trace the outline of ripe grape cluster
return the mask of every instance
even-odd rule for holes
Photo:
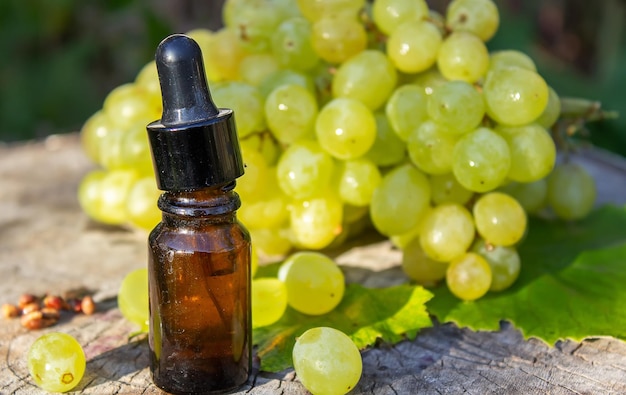
[[[557,216],[573,221],[588,214],[595,200],[594,182],[584,169],[571,163],[557,164],[555,143],[549,131],[556,124],[561,110],[559,96],[538,73],[532,58],[517,50],[488,51],[485,43],[498,31],[499,11],[491,0],[452,0],[444,16],[428,9],[425,0],[227,0],[223,10],[224,27],[216,32],[201,28],[186,33],[199,43],[204,55],[204,65],[216,105],[233,109],[247,171],[236,186],[244,204],[237,215],[250,230],[255,248],[264,255],[285,255],[293,249],[318,250],[333,246],[370,225],[404,251],[402,266],[410,278],[423,285],[445,279],[451,291],[463,300],[475,300],[487,292],[505,289],[515,281],[521,267],[516,247],[527,231],[527,216],[550,207]],[[150,229],[160,220],[155,202],[159,194],[155,185],[145,125],[161,116],[160,89],[153,61],[141,70],[134,82],[115,88],[81,130],[86,153],[102,167],[85,176],[78,195],[84,211],[98,221]]]

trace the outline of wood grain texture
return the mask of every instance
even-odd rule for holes
[[[42,142],[0,147],[0,280],[0,303],[14,302],[23,293],[60,293],[79,287],[92,289],[99,311],[93,316],[64,316],[59,324],[42,331],[26,331],[15,319],[0,322],[0,394],[41,394],[27,373],[25,356],[31,343],[42,333],[59,330],[74,335],[84,347],[88,360],[87,371],[76,392],[86,394],[161,394],[151,383],[148,368],[148,350],[145,338],[128,339],[135,328],[124,320],[116,306],[115,295],[121,281],[128,270],[145,266],[147,253],[144,233],[99,225],[87,219],[78,206],[76,191],[79,181],[93,167],[81,152],[77,135],[53,136]],[[447,324],[422,331],[414,341],[405,341],[395,345],[383,344],[363,352],[364,375],[352,394],[626,394],[626,343],[610,338],[589,339],[580,343],[569,341],[559,342],[553,348],[536,339],[524,340],[520,332],[504,322],[499,332],[475,332]],[[405,281],[399,267],[400,253],[387,242],[373,238],[333,253],[346,272],[348,280],[370,286],[387,286]],[[626,197],[626,166],[623,159],[595,151],[584,151],[577,158],[597,177],[600,203],[624,204]],[[236,393],[247,394],[307,394],[292,370],[276,373],[258,372],[258,363],[250,382]]]

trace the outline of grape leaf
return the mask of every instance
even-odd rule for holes
[[[385,288],[370,289],[357,284],[348,284],[342,302],[330,313],[319,316],[304,315],[288,307],[281,320],[269,326],[253,329],[253,339],[257,349],[257,354],[261,360],[261,370],[275,372],[292,366],[291,352],[297,336],[310,328],[321,326],[333,327],[349,335],[358,347],[362,349],[374,344],[380,338],[386,342],[395,343],[407,338],[414,339],[419,329],[433,326],[424,304],[432,297],[432,293],[419,286],[402,285]]]
[[[523,332],[526,337],[534,337],[542,339],[549,344],[567,338],[579,341],[586,337],[599,336],[611,336],[624,339],[626,335],[626,242],[626,209],[612,206],[607,206],[593,212],[586,220],[575,223],[549,222],[535,219],[530,221],[530,228],[527,238],[519,249],[522,262],[522,270],[518,281],[507,291],[500,293],[491,293],[476,302],[462,302],[457,299],[443,286],[434,289],[435,296],[428,304],[429,311],[442,322],[451,322],[477,330],[498,330],[500,320],[509,320]]]

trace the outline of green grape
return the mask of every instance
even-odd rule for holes
[[[407,73],[416,73],[424,71],[434,65],[437,59],[437,54],[442,42],[442,35],[438,28],[432,23],[428,21],[421,21],[411,20],[403,23],[394,29],[387,40],[386,51],[387,55],[398,70]]]
[[[345,288],[345,279],[341,270],[331,258],[321,253],[309,251],[303,251],[291,255],[281,264],[277,278],[285,284],[287,291],[287,301],[289,306],[302,313],[309,315],[321,315],[332,311],[342,300]]]
[[[370,109],[375,110],[384,104],[396,86],[397,78],[397,73],[393,65],[383,53],[375,50],[366,50],[349,59],[340,66],[337,70],[332,83],[332,93],[334,97],[350,98],[360,101]]]
[[[428,119],[427,108],[427,98],[423,88],[417,85],[407,84],[398,87],[391,95],[385,107],[385,113],[388,121],[394,131],[402,141],[407,141],[410,134],[424,122]]]
[[[485,101],[487,114],[498,123],[515,126],[526,124],[532,122],[541,115],[547,106],[549,94],[548,86],[540,75],[532,71],[513,67],[496,69],[489,73],[483,87],[483,94]]]
[[[300,141],[293,144],[285,150],[279,160],[276,171],[279,186],[286,195],[292,198],[299,199],[304,199],[314,195],[328,186],[333,172],[334,164],[331,156],[322,149],[316,141]]]
[[[467,301],[472,301],[480,298],[486,294],[490,288],[492,280],[492,274],[490,265],[483,257],[476,253],[472,252],[468,252],[450,262],[446,275],[446,282],[449,290],[458,298]]]
[[[501,68],[517,67],[535,72],[537,71],[534,61],[526,54],[520,51],[514,50],[501,50],[490,53],[490,63],[489,70],[495,70]]]
[[[447,32],[445,24],[445,18],[441,13],[436,10],[432,9],[429,9],[427,20],[431,21],[434,25],[438,28],[442,35],[445,35]]]
[[[305,388],[313,394],[318,395],[342,395],[348,393],[356,386],[360,379],[362,371],[362,359],[358,348],[348,336],[339,330],[327,327],[316,327],[308,330],[298,337],[293,348],[292,356],[295,372]]]
[[[256,133],[248,136],[244,139],[240,141],[242,145],[246,145],[251,149],[258,151],[263,157],[268,166],[272,166],[276,164],[282,152],[279,143],[271,133],[266,131],[267,132]]]
[[[224,3],[222,15],[225,26],[236,31],[240,44],[247,50],[257,53],[265,51],[269,48],[272,34],[274,33],[285,15],[274,7],[275,1],[269,0],[230,0]]]
[[[244,141],[240,146],[243,159],[246,167],[245,172],[237,181],[236,191],[244,201],[254,201],[258,199],[261,191],[263,191],[267,182],[269,169],[261,153],[249,146]]]
[[[277,257],[286,255],[292,248],[292,244],[290,238],[290,231],[285,228],[271,228],[263,227],[265,228],[254,229],[250,229],[251,238],[253,242],[253,244],[260,253],[267,256]]]
[[[259,86],[262,97],[266,98],[270,93],[280,86],[290,84],[300,85],[308,90],[313,94],[315,93],[315,85],[312,79],[309,75],[286,69],[282,69],[270,74],[265,78],[262,81]]]
[[[510,287],[517,279],[519,275],[521,266],[520,258],[515,248],[511,247],[496,246],[488,244],[480,238],[472,247],[472,251],[482,256],[487,261],[491,268],[492,276],[492,280],[490,290],[496,292],[504,290]]]
[[[162,216],[157,204],[158,199],[161,193],[157,188],[155,181],[154,176],[150,176],[137,179],[130,189],[126,201],[125,208],[128,222],[132,225],[145,230],[152,230],[160,221]]]
[[[162,112],[162,101],[160,84],[155,61],[151,61],[144,65],[137,75],[134,83],[146,93],[145,100],[149,101],[151,105],[155,110],[158,115]]]
[[[287,289],[284,283],[278,279],[274,278],[260,278],[253,279],[251,285],[252,327],[256,328],[270,325],[278,321],[283,315],[287,306]]]
[[[272,52],[282,67],[302,71],[307,71],[315,67],[319,60],[318,56],[313,47],[311,41],[312,28],[309,22],[300,16],[283,21],[271,36],[271,44]]]
[[[100,159],[102,143],[106,136],[112,130],[112,125],[104,111],[100,110],[89,117],[82,127],[80,134],[83,151],[87,154],[88,158],[98,164],[102,164]]]
[[[575,163],[565,163],[557,166],[548,178],[548,202],[558,217],[567,220],[577,220],[585,217],[592,211],[596,197],[596,186],[593,178],[584,167]]]
[[[447,267],[447,263],[440,262],[432,259],[425,253],[421,246],[419,237],[415,237],[404,246],[402,258],[402,268],[404,273],[412,280],[423,285],[433,285],[445,278]]]
[[[146,123],[140,121],[130,125],[128,129],[124,130],[120,139],[120,168],[134,169],[138,173],[142,175],[154,175],[150,144],[146,130]]]
[[[45,391],[52,392],[67,392],[75,388],[81,380],[84,374],[86,367],[86,360],[84,352],[81,346],[75,338],[69,334],[57,332],[51,332],[38,337],[31,346],[28,353],[27,361],[29,373],[37,385]]]
[[[250,266],[251,266],[250,270],[251,274],[251,278],[254,278],[258,270],[259,262],[259,258],[257,250],[255,245],[251,245],[251,251]]]
[[[511,158],[509,149],[505,139],[491,129],[482,127],[463,136],[456,144],[453,155],[453,172],[457,180],[466,189],[476,192],[486,192],[494,189],[501,185],[506,178],[510,167]]]
[[[209,29],[205,28],[199,28],[188,31],[184,34],[196,41],[202,52],[205,57],[211,52],[211,46],[213,45],[214,37],[214,32]],[[157,73],[157,79],[158,77],[158,71]]]
[[[309,20],[314,22],[330,15],[336,15],[345,18],[349,18],[353,17],[364,7],[365,1],[363,0],[297,0],[298,7],[303,16]]]
[[[127,197],[131,188],[134,184],[138,177],[137,173],[132,170],[113,170],[107,172],[101,182],[100,190],[101,196],[101,201],[100,212],[97,220],[109,224],[122,224],[127,221],[126,206]]]
[[[426,215],[421,224],[419,238],[420,244],[425,254],[432,259],[441,262],[447,262],[465,253],[471,245],[475,235],[475,229],[471,214],[465,207],[457,204],[446,203],[433,208]]]
[[[367,206],[370,202],[374,191],[380,183],[382,178],[379,170],[373,162],[364,158],[345,161],[340,167],[338,176],[339,180],[339,184],[338,188],[339,196],[343,202],[355,206]]]
[[[352,159],[364,155],[372,146],[376,138],[376,121],[371,111],[359,101],[348,98],[336,98],[325,105],[320,111],[315,123],[315,132],[320,145],[326,152],[339,159]]]
[[[548,100],[546,107],[543,112],[535,121],[538,124],[542,126],[547,129],[551,128],[558,120],[561,112],[561,104],[559,96],[556,92],[552,87],[548,86],[549,93]]]
[[[402,234],[394,235],[389,236],[389,241],[396,247],[402,250],[406,249],[413,240],[417,240],[418,245],[419,243],[419,238],[420,226],[421,222],[416,226],[407,232]]]
[[[376,122],[376,137],[372,146],[364,156],[380,167],[396,165],[403,161],[406,156],[406,145],[394,131],[390,125],[385,114],[378,112],[374,114]]]
[[[131,322],[140,326],[141,332],[148,332],[149,327],[148,276],[147,268],[139,268],[130,272],[124,277],[119,290],[117,300],[120,311],[125,318]]]
[[[499,16],[498,9],[494,2],[490,0],[454,0],[448,5],[446,15],[446,26],[453,31],[466,31],[474,34],[482,40],[486,42],[496,33],[499,25]]]
[[[413,228],[406,232],[402,234],[393,235],[389,236],[389,240],[393,245],[402,250],[406,249],[409,243],[411,243],[413,240],[417,240],[419,244],[419,236],[423,222],[432,208],[429,206],[421,216],[420,220],[418,222]],[[421,245],[419,248],[421,249]]]
[[[499,191],[508,194],[517,200],[527,213],[535,213],[544,208],[547,204],[547,192],[548,188],[547,183],[547,178],[545,178],[529,183],[523,183],[511,182],[499,188]]]
[[[413,83],[422,87],[426,95],[430,95],[440,86],[447,82],[446,78],[441,74],[437,67],[434,67],[426,71],[418,74],[413,78]]]
[[[449,173],[448,174],[434,175],[430,176],[431,196],[432,202],[436,205],[447,203],[455,203],[461,205],[465,205],[473,197],[474,193],[466,189],[458,182],[453,174]]]
[[[422,0],[377,0],[373,3],[372,12],[372,17],[376,25],[380,31],[387,35],[391,35],[396,28],[406,21],[415,21],[425,19],[429,14],[429,10],[426,1]]]
[[[334,64],[339,64],[361,52],[367,47],[367,34],[363,25],[354,18],[344,17],[336,14],[332,14],[315,21],[312,27],[311,40],[312,45],[318,56],[327,62]]]
[[[439,125],[432,121],[428,120],[422,124],[410,134],[407,143],[408,154],[412,162],[422,171],[429,174],[445,174],[450,172],[452,168],[453,155],[457,141],[456,137],[448,133]]]
[[[127,83],[114,88],[106,97],[103,104],[103,110],[107,115],[110,122],[117,127],[124,128],[131,124],[142,122],[146,124],[160,118],[159,108],[146,99],[147,94],[145,90],[135,83]]]
[[[86,213],[93,219],[100,222],[113,225],[119,225],[125,223],[127,219],[126,210],[126,203],[128,194],[137,179],[137,173],[131,170],[113,170],[105,172],[97,170],[84,177],[79,187],[78,196],[81,206]]]
[[[556,156],[556,147],[554,141],[549,133],[541,126],[537,124],[529,124],[521,126],[514,127],[498,126],[496,130],[507,142],[510,151],[511,161],[508,178],[514,181],[526,183],[536,181],[545,177],[551,172],[554,167]]]
[[[102,185],[102,181],[107,174],[104,170],[97,169],[91,171],[85,176],[82,179],[78,188],[78,200],[82,210],[91,218],[98,221],[101,215]]]
[[[462,81],[450,81],[437,88],[428,98],[427,105],[427,109],[429,117],[438,124],[444,126],[446,131],[453,134],[458,135],[464,134],[478,127],[484,117],[485,111],[484,102],[482,96],[473,86],[466,82]]]
[[[209,32],[205,29],[192,31],[188,34],[195,39],[202,37],[198,42],[203,54],[204,65],[207,77],[210,81],[230,81],[239,79],[239,72],[241,63],[247,54],[239,38],[238,31],[234,28],[223,28],[213,33]]]
[[[130,123],[139,120],[148,122],[155,119],[160,115],[158,112],[159,107],[147,99],[148,93],[143,87],[135,83],[126,83],[115,88],[107,95],[104,101],[102,110],[108,115],[111,122],[120,127],[124,127]]]
[[[313,138],[315,121],[318,113],[318,108],[316,98],[306,89],[299,85],[290,84],[280,86],[270,93],[265,102],[265,116],[268,126],[272,132],[273,136],[283,144],[289,144],[299,140],[308,139]]]
[[[110,123],[110,129],[100,137],[98,158],[101,165],[108,170],[121,169],[128,167],[124,157],[125,153],[124,152],[123,140],[125,136],[125,130]]]
[[[242,80],[247,83],[254,86],[259,86],[264,79],[280,69],[277,59],[271,53],[260,53],[258,54],[251,54],[243,58],[239,66],[239,74]]]
[[[276,12],[280,13],[282,20],[294,17],[302,16],[300,9],[296,1],[290,0],[271,0],[271,4],[269,6]]]
[[[474,205],[473,210],[474,220],[478,232],[485,241],[491,244],[501,246],[512,246],[519,242],[525,234],[527,225],[527,218],[523,208],[514,198],[506,194],[499,192],[491,192],[480,197]]]
[[[453,32],[442,43],[437,56],[437,64],[442,75],[449,80],[461,80],[470,83],[475,83],[486,74],[489,66],[489,55],[486,47],[483,41],[475,35],[465,32]]]
[[[238,211],[238,218],[244,223],[248,229],[254,229],[266,227],[269,228],[276,228],[282,226],[287,223],[289,216],[288,208],[289,200],[281,190],[278,185],[275,168],[268,169],[266,183],[257,193],[259,196],[245,201]]]
[[[425,175],[411,165],[401,165],[392,170],[384,176],[380,184],[374,192],[370,205],[370,215],[376,229],[381,233],[388,236],[404,234],[416,227],[429,206],[430,196],[430,185]]]
[[[211,91],[214,102],[219,107],[233,109],[235,116],[235,121],[239,138],[244,138],[252,133],[262,131],[265,127],[263,97],[257,88],[244,82],[234,81],[220,84],[216,84]]]
[[[293,242],[296,246],[306,249],[321,249],[327,247],[340,234],[342,226],[343,207],[341,202],[335,195],[328,193],[324,193],[314,197],[302,200],[296,200],[292,202],[290,214],[290,220]]]

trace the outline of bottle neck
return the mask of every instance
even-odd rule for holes
[[[167,191],[162,194],[158,201],[158,207],[163,213],[163,219],[166,223],[168,219],[210,219],[214,221],[226,221],[235,219],[235,213],[241,204],[238,194],[234,191],[235,181],[229,183],[201,189],[189,191]]]

